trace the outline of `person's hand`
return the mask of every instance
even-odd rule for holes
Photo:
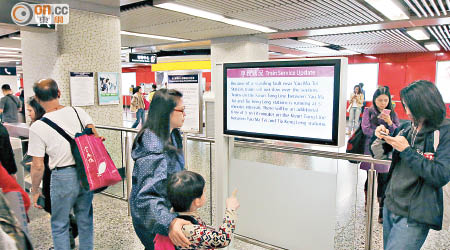
[[[404,151],[404,150],[410,146],[407,140],[404,136],[399,136],[393,137],[389,136],[385,136],[384,139],[387,143],[391,145],[394,149],[400,152]]]
[[[171,223],[169,227],[169,235],[168,235],[170,239],[175,246],[179,246],[184,248],[188,248],[191,243],[186,237],[182,231],[182,227],[185,225],[193,224],[188,221],[179,218],[175,218]]]
[[[236,196],[237,192],[237,189],[235,189],[232,194],[226,201],[226,207],[227,209],[236,210],[240,207],[240,205]]]
[[[97,137],[103,141],[107,140],[102,136],[99,136]]]
[[[384,139],[388,134],[389,136],[389,131],[384,125],[380,125],[376,128],[375,132],[375,136],[380,139]]]
[[[386,122],[389,126],[391,126],[393,122],[392,121],[390,115],[389,115],[382,113],[380,116],[380,118]]]
[[[42,206],[38,205],[37,203],[40,196],[40,191],[38,190],[36,191],[32,189],[32,199],[33,205],[35,208],[42,209]]]

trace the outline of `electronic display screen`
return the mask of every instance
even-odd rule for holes
[[[325,59],[323,60],[288,61],[278,61],[243,63],[232,63],[224,64],[224,134],[251,137],[321,144],[332,145],[338,145],[339,105],[341,83],[340,79],[341,59]]]

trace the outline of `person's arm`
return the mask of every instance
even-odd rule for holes
[[[22,101],[18,98],[16,96],[17,102],[17,107],[19,112],[22,111]]]
[[[425,182],[437,188],[440,188],[445,185],[450,181],[450,130],[445,131],[441,130],[439,145],[434,155],[434,160],[429,160],[425,158],[425,157],[414,150],[410,147],[408,147],[400,153],[400,157],[408,163],[407,165],[418,175],[423,178]]]
[[[84,127],[85,126],[87,128],[91,128],[94,135],[94,136],[99,138],[103,140],[101,141],[105,141],[105,138],[99,135],[96,129],[93,121],[91,117],[87,113],[84,109],[76,108],[77,111],[81,121]]]
[[[91,128],[94,135],[94,136],[99,138],[103,141],[105,141],[105,138],[99,135],[95,127],[95,125],[91,124],[86,125],[87,128]]]
[[[42,208],[41,206],[37,204],[37,203],[40,193],[39,187],[42,180],[43,175],[45,166],[44,163],[44,157],[35,157],[34,155],[31,167],[31,171],[32,186],[31,190],[32,196],[32,200],[34,207],[38,208]]]
[[[366,108],[363,113],[362,121],[361,125],[363,132],[366,136],[372,137],[374,133],[375,128],[372,128],[370,120],[370,112],[368,108]]]
[[[2,97],[0,100],[0,114],[2,114],[4,109],[5,103],[5,97]]]
[[[32,156],[33,158],[30,173],[31,171],[32,189],[31,191],[32,195],[32,201],[34,206],[38,208],[43,208],[37,204],[37,200],[40,193],[39,188],[42,178],[45,166],[44,163],[44,159],[46,151],[46,146],[44,140],[40,137],[41,131],[39,129],[40,123],[44,123],[41,121],[37,121],[30,126],[29,134],[29,138],[28,155]]]
[[[226,201],[226,207],[225,216],[222,224],[218,230],[201,225],[188,225],[183,227],[183,232],[193,244],[190,248],[208,248],[206,249],[215,248],[223,248],[229,245],[231,241],[231,236],[235,229],[236,220],[237,216],[236,211],[240,206],[237,197],[237,189],[235,189],[230,197]]]
[[[390,112],[394,112],[392,120],[392,124],[388,126],[389,131],[392,132],[396,130],[400,125],[400,121],[397,115],[394,111],[392,111]]]
[[[17,171],[17,167],[15,162],[14,155],[10,141],[8,132],[4,126],[0,125],[0,161],[3,166],[10,175],[14,175]]]
[[[237,216],[236,211],[228,210],[227,208],[223,222],[223,223],[218,230],[202,225],[189,225],[183,226],[183,232],[188,239],[193,243],[189,248],[201,249],[222,248],[227,247],[230,243],[235,229]]]

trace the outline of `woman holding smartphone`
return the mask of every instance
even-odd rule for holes
[[[353,93],[351,95],[349,102],[349,109],[348,107],[349,113],[349,117],[350,127],[347,133],[347,134],[351,134],[352,132],[353,131],[357,129],[359,125],[359,119],[361,112],[361,107],[363,106],[364,96],[359,85],[355,85]]]
[[[395,112],[392,109],[392,102],[388,86],[383,87],[379,87],[375,92],[373,96],[373,102],[371,107],[364,110],[361,126],[364,134],[366,135],[364,154],[371,155],[369,149],[369,145],[374,135],[374,131],[379,125],[383,125],[391,131],[395,130],[400,124],[399,119]],[[378,222],[383,224],[383,215],[384,195],[386,187],[387,175],[389,169],[389,165],[375,164],[374,168],[377,172],[377,180],[378,184],[377,191],[377,196],[379,204],[379,211]],[[371,167],[371,163],[365,162],[361,162],[360,168],[364,170],[369,170]],[[367,201],[367,195],[368,181],[366,177],[365,187],[364,189],[366,196],[365,195]]]
[[[450,121],[446,118],[446,108],[441,95],[435,85],[429,81],[421,80],[412,83],[403,89],[400,94],[402,103],[408,116],[412,122],[403,125],[395,131],[388,128],[383,124],[376,128],[375,135],[394,149],[391,166],[388,177],[385,202],[383,230],[384,250],[398,249],[419,250],[425,241],[430,228],[436,230],[442,230],[443,214],[443,188],[450,180]]]

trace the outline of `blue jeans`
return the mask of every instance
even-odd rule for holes
[[[385,206],[383,210],[383,234],[384,250],[397,250],[401,249],[408,250],[420,250],[426,239],[429,231],[429,226],[420,223],[414,222],[408,222],[406,217],[400,216],[395,215],[390,211]]]
[[[52,212],[51,217],[51,223],[53,242],[55,250],[70,250],[69,225],[69,214],[73,208],[78,225],[79,239],[79,250],[89,250],[93,249],[93,206],[92,208],[93,193],[82,188],[75,168],[74,167],[52,170],[51,177],[50,191]]]
[[[145,121],[145,110],[143,109],[138,109],[136,115],[136,120],[135,122],[132,126],[132,128],[136,128],[139,124],[142,119],[142,125]]]
[[[361,108],[359,107],[352,107],[350,110],[349,114],[350,128],[355,130],[358,129],[359,125],[359,119],[361,112]]]

